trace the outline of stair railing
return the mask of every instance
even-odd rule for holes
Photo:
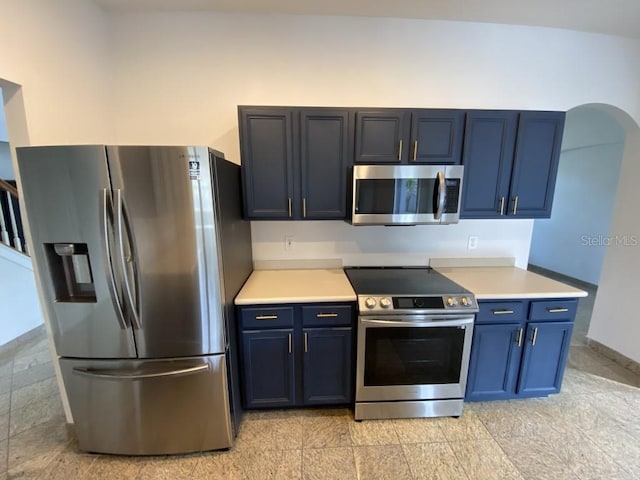
[[[0,200],[0,242],[20,252],[27,254],[26,249],[26,244],[23,240],[23,234],[21,231],[21,222],[18,221],[19,215],[18,192],[17,188],[4,180],[0,179],[0,195],[3,196],[5,201]]]

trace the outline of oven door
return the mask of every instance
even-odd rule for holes
[[[462,187],[463,167],[446,165],[354,165],[352,214],[351,223],[355,225],[374,225],[378,224],[393,225],[437,224],[458,223],[459,214],[459,200]]]
[[[446,399],[459,399],[464,397],[469,363],[474,317],[470,316],[399,316],[359,317],[357,356],[356,402]]]

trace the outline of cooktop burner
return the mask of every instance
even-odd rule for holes
[[[473,293],[459,285],[433,269],[426,267],[349,267],[344,270],[358,297],[359,314],[380,313],[396,314],[401,313],[419,314],[436,313],[462,313],[475,312],[478,308]]]

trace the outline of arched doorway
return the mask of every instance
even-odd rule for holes
[[[581,301],[587,308],[587,315],[577,319],[574,335],[574,345],[589,345],[613,360],[626,366],[640,366],[640,347],[628,338],[640,338],[640,322],[635,321],[638,308],[632,308],[631,298],[640,298],[640,282],[635,279],[640,266],[639,225],[634,205],[640,204],[640,189],[636,180],[640,177],[640,130],[629,114],[611,105],[590,104],[577,107],[568,111],[552,219],[536,221],[532,238],[530,263],[595,285],[591,298]],[[621,379],[626,371],[613,363],[603,375]]]

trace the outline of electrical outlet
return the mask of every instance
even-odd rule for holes
[[[285,250],[293,250],[295,246],[295,237],[291,235],[287,235],[284,239],[284,246]]]
[[[478,236],[469,236],[468,239],[468,249],[470,250],[477,249],[478,245]]]

